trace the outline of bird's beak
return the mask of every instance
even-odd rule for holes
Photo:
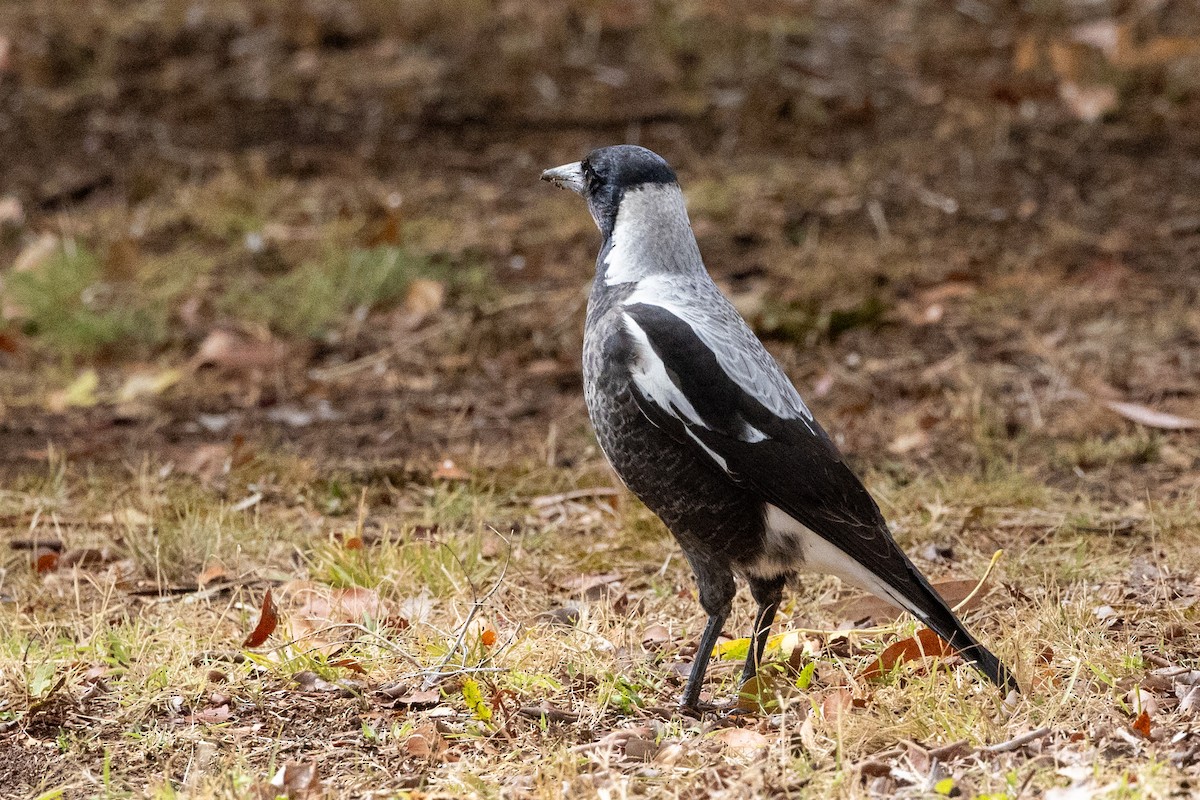
[[[545,170],[541,175],[541,180],[550,182],[560,188],[569,189],[582,195],[584,188],[583,170],[581,162],[574,162],[551,169]]]

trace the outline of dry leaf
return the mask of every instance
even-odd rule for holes
[[[769,739],[762,734],[750,729],[744,728],[729,727],[721,729],[711,736],[712,740],[719,742],[727,748],[744,753],[751,753],[766,748],[769,744]]]
[[[923,628],[913,637],[894,643],[887,648],[874,663],[861,673],[860,677],[868,679],[877,677],[893,669],[896,665],[929,657],[944,657],[955,653],[954,649],[929,628]]]
[[[199,588],[203,588],[210,583],[218,579],[228,577],[228,576],[223,566],[216,562],[210,562],[198,575],[196,579],[196,583]]]
[[[653,649],[662,644],[671,641],[671,637],[668,630],[664,625],[656,624],[648,627],[644,632],[641,640],[644,648],[649,649]]]
[[[459,481],[465,481],[469,479],[469,474],[464,470],[460,468],[450,459],[444,459],[432,473],[432,478],[436,480]]]
[[[1149,713],[1143,710],[1131,725],[1132,729],[1144,738],[1149,739],[1151,732],[1151,719]]]
[[[848,712],[854,707],[854,700],[850,691],[844,688],[839,688],[829,693],[822,702],[822,716],[831,724],[835,724],[841,714]]]
[[[320,789],[315,762],[311,761],[305,762],[292,761],[283,766],[272,780],[271,785],[284,792],[288,800],[302,800],[311,796]]]
[[[140,372],[130,375],[118,391],[116,397],[117,401],[121,403],[127,403],[141,398],[159,395],[179,381],[183,375],[182,371],[177,369],[169,369],[159,372]]]
[[[288,357],[288,345],[273,339],[257,340],[221,330],[216,330],[209,334],[201,344],[192,360],[193,367],[212,366],[232,371],[242,371],[258,369],[268,369],[280,365]]]
[[[1200,421],[1164,412],[1156,411],[1140,404],[1117,401],[1104,401],[1104,405],[1119,415],[1131,421],[1148,427],[1166,430],[1187,430],[1200,428]]]
[[[1082,86],[1070,81],[1066,81],[1059,85],[1059,95],[1066,106],[1077,119],[1089,123],[1097,121],[1106,115],[1116,110],[1118,106],[1118,94],[1114,87],[1106,85],[1098,85]]]
[[[423,318],[441,309],[444,305],[447,293],[445,284],[439,281],[428,279],[414,279],[410,285],[404,300],[405,310],[419,317]]]
[[[243,647],[250,648],[257,647],[264,643],[278,625],[278,614],[272,596],[271,589],[268,588],[265,593],[259,619],[254,629],[242,644]]]
[[[47,548],[38,548],[35,552],[34,563],[35,569],[38,574],[46,574],[54,571],[58,568],[59,560],[59,555],[58,551]]]

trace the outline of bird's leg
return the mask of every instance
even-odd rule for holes
[[[787,578],[779,577],[768,580],[751,579],[750,584],[751,593],[758,605],[750,647],[747,656],[741,682],[743,686],[756,675],[762,660],[771,627],[782,598],[782,590]]]
[[[728,567],[717,567],[706,561],[692,559],[689,554],[689,559],[696,577],[702,607],[708,615],[708,620],[697,649],[681,703],[684,709],[698,709],[700,692],[711,657],[731,608],[736,589],[732,572]]]
[[[700,640],[681,702],[682,707],[688,709],[696,709],[699,704],[699,695],[711,656],[728,615],[728,609],[723,613],[710,614],[705,628]]]

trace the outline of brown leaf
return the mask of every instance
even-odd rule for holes
[[[259,619],[254,629],[242,644],[243,647],[250,648],[257,647],[264,643],[278,625],[278,614],[272,596],[270,587],[265,592]]]
[[[925,657],[942,657],[953,655],[956,651],[929,628],[922,628],[916,636],[891,644],[875,662],[861,673],[860,677],[868,679],[877,677],[900,664],[921,659]]]
[[[230,371],[243,371],[269,369],[280,365],[288,358],[289,348],[285,343],[272,339],[256,340],[227,331],[217,330],[209,334],[201,344],[192,360],[193,367],[211,366]]]
[[[230,707],[227,703],[214,707],[210,707],[202,710],[190,716],[191,721],[212,724],[218,724],[227,721],[231,716],[231,711]]]
[[[469,479],[469,474],[464,470],[460,468],[450,459],[444,459],[432,473],[432,478],[436,480],[457,481],[465,481]]]
[[[1147,427],[1168,430],[1186,430],[1200,428],[1200,421],[1164,412],[1156,411],[1140,404],[1109,400],[1104,401],[1104,405],[1119,415],[1129,420]]]
[[[38,574],[46,574],[55,571],[58,567],[60,557],[58,552],[52,549],[46,548],[38,548],[35,552],[34,563],[35,569]]]
[[[392,701],[393,706],[430,707],[439,704],[441,700],[441,693],[438,689],[412,690],[408,684],[397,683],[378,689],[378,694]]]
[[[1107,85],[1081,85],[1071,81],[1065,81],[1059,85],[1059,96],[1070,112],[1081,121],[1089,123],[1097,121],[1106,115],[1116,110],[1118,106],[1118,94],[1115,87]]]
[[[766,748],[769,744],[769,739],[756,731],[746,728],[727,727],[721,729],[711,737],[713,741],[719,742],[727,748],[744,753],[751,753]]]
[[[848,712],[854,707],[854,700],[850,691],[844,688],[839,688],[829,693],[822,702],[822,715],[830,724],[836,724],[837,720],[841,714]]]
[[[303,762],[291,761],[287,763],[280,771],[271,782],[273,786],[284,791],[289,800],[302,800],[311,796],[320,789],[315,761]]]
[[[414,279],[410,285],[404,300],[404,306],[407,311],[421,318],[425,317],[441,309],[444,305],[447,293],[445,284],[439,281],[428,279]]]
[[[1144,738],[1149,739],[1151,732],[1151,719],[1149,713],[1143,710],[1131,725],[1132,729]]]
[[[210,562],[198,575],[196,579],[196,583],[199,588],[203,588],[210,583],[219,579],[229,577],[222,565],[217,562]]]
[[[672,638],[668,630],[664,625],[656,624],[648,627],[644,632],[642,638],[642,644],[645,649],[655,649],[664,643],[671,641]]]

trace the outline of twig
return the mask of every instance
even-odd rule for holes
[[[508,552],[500,574],[494,584],[483,597],[479,597],[474,581],[470,577],[464,565],[455,552],[450,551],[467,577],[468,583],[471,588],[473,599],[472,605],[451,647],[441,661],[432,669],[427,671],[423,688],[430,689],[444,676],[444,669],[463,646],[471,624],[474,619],[496,593],[502,584],[511,561],[512,547],[508,539],[492,529],[508,546]]]
[[[1003,549],[998,549],[994,554],[990,562],[983,575],[974,588],[964,599],[954,606],[953,610],[956,612],[968,605],[972,599],[978,594],[988,579],[1003,554]]]
[[[578,721],[581,715],[551,707],[525,706],[518,709],[517,713],[522,716],[530,717],[536,719],[545,718],[549,721],[560,722],[571,722]]]
[[[533,498],[530,503],[531,507],[538,509],[560,504],[568,501],[596,497],[609,497],[618,495],[619,491],[611,487],[593,487],[568,491],[556,494],[541,496]]]
[[[1043,738],[1052,732],[1051,728],[1047,727],[1043,727],[1026,733],[1004,742],[979,748],[981,753],[996,754],[1008,752],[1015,750],[1033,741]]]

